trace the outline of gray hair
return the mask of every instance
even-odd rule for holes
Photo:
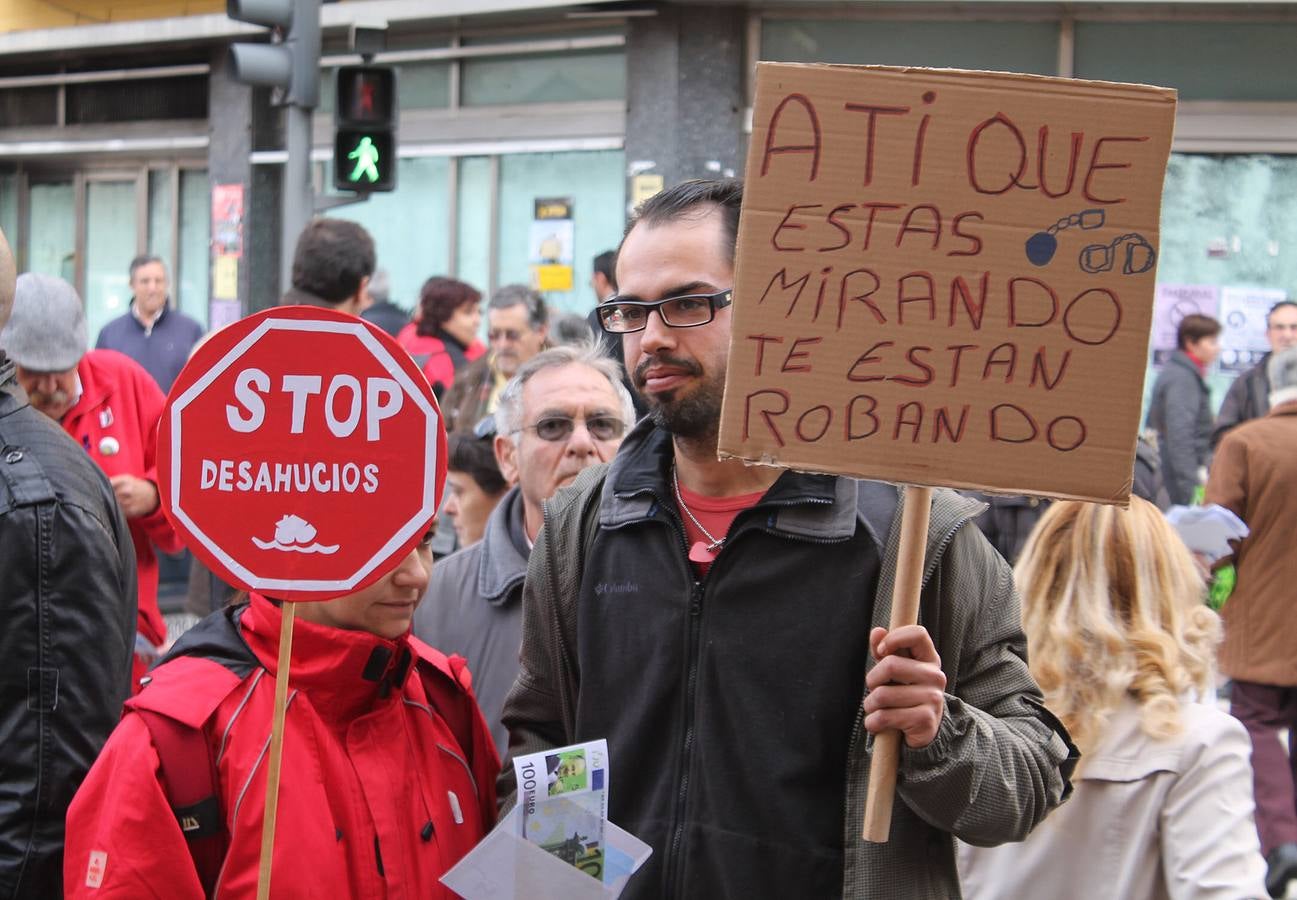
[[[545,369],[579,365],[595,370],[607,379],[620,403],[620,418],[629,426],[635,423],[634,406],[630,395],[622,381],[621,368],[616,362],[603,354],[598,344],[590,341],[561,345],[541,352],[524,363],[501,391],[494,415],[498,434],[510,436],[518,444],[523,424],[523,390],[528,380]]]
[[[1267,374],[1270,385],[1270,399],[1271,407],[1297,398],[1297,346],[1272,354],[1267,366]]]
[[[592,341],[594,336],[586,317],[576,313],[567,313],[557,318],[554,324],[552,338],[556,344],[575,344]]]
[[[488,310],[499,310],[508,309],[518,305],[525,305],[527,312],[529,327],[534,331],[538,331],[548,323],[548,310],[545,302],[540,293],[523,284],[510,284],[501,287],[492,295],[488,303]]]

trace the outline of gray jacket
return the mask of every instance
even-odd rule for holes
[[[522,628],[521,598],[529,553],[523,523],[523,502],[517,486],[506,494],[490,515],[482,540],[435,563],[424,599],[415,613],[413,628],[416,636],[447,654],[459,654],[466,659],[473,678],[473,689],[502,757],[508,749],[508,734],[500,720],[505,698],[517,674]]]
[[[844,858],[842,893],[848,898],[947,898],[959,896],[952,835],[981,846],[1021,839],[1066,797],[1076,756],[1063,728],[1040,704],[1040,694],[1027,669],[1018,603],[1009,568],[969,523],[981,506],[940,490],[933,504],[920,620],[932,634],[947,675],[946,712],[934,742],[919,750],[903,748],[889,844],[869,844],[860,839],[872,746],[858,706],[848,748],[842,810]],[[532,753],[573,740],[582,681],[575,664],[578,645],[599,639],[576,635],[584,551],[592,526],[612,527],[634,513],[619,495],[603,490],[604,467],[594,467],[546,505],[546,523],[537,540],[527,579],[521,671],[505,706],[514,755]],[[882,529],[882,567],[872,602],[872,624],[885,626],[889,619],[901,517],[876,500],[884,486],[836,478],[835,500],[816,511],[796,510],[770,527],[798,532],[813,541],[823,530]],[[499,793],[509,805],[513,770],[506,764]]]
[[[1267,353],[1258,364],[1237,377],[1229,389],[1219,411],[1211,441],[1213,449],[1218,446],[1225,433],[1246,421],[1263,417],[1270,411],[1269,396],[1270,388],[1267,373],[1267,366],[1272,354]]]
[[[1209,463],[1213,420],[1208,387],[1193,361],[1182,350],[1177,350],[1155,381],[1146,424],[1157,431],[1163,480],[1172,504],[1185,505],[1191,503],[1194,491],[1199,484],[1198,471]]]

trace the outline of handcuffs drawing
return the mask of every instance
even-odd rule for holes
[[[1118,236],[1106,244],[1098,243],[1088,245],[1081,250],[1078,259],[1079,268],[1090,274],[1112,271],[1120,248],[1124,244],[1125,251],[1121,267],[1122,274],[1139,274],[1149,271],[1156,263],[1156,252],[1143,236],[1137,233],[1126,233]],[[1076,226],[1084,231],[1103,227],[1106,219],[1104,209],[1088,209],[1062,218],[1046,229],[1035,233],[1025,243],[1026,256],[1033,265],[1044,266],[1051,262],[1057,249],[1057,232]]]

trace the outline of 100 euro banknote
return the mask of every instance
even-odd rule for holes
[[[606,740],[599,740],[519,757],[514,762],[522,815],[520,820],[523,838],[601,881],[604,871],[604,826],[607,819],[609,778]]]

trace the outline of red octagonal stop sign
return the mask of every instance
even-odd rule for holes
[[[285,600],[323,600],[360,590],[393,568],[424,535],[436,510],[445,475],[445,433],[431,389],[412,359],[384,332],[353,316],[313,307],[279,307],[257,314],[219,331],[193,355],[170,391],[159,429],[159,488],[164,511],[194,553],[229,583]]]

